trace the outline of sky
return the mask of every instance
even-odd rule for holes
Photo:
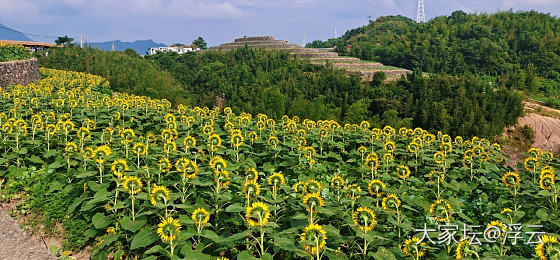
[[[260,36],[267,35],[301,45],[305,34],[308,42],[318,39],[325,40],[334,37],[336,31],[339,37],[348,30],[367,24],[369,19],[389,15],[401,15],[415,19],[417,0],[225,0],[0,0],[0,23],[22,32],[44,36],[45,37],[29,37],[35,41],[54,42],[56,36],[68,35],[78,40],[82,34],[86,42],[98,42],[114,40],[129,41],[150,39],[167,44],[180,43],[190,43],[199,36],[203,37],[210,47],[231,41],[244,36]],[[468,13],[492,13],[498,11],[517,10],[534,10],[560,17],[560,0],[424,0],[427,20],[442,15],[449,15],[456,10],[462,10]]]

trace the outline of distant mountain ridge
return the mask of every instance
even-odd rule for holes
[[[23,34],[14,29],[8,27],[0,23],[0,39],[5,40],[24,41],[32,41],[32,40]]]
[[[161,43],[157,43],[150,39],[146,40],[139,40],[132,42],[123,42],[119,40],[103,42],[91,43],[86,43],[90,47],[109,51],[113,49],[113,43],[115,51],[123,51],[129,48],[133,49],[140,55],[144,55],[149,48],[156,47],[164,47],[168,45]]]

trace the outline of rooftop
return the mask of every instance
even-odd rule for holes
[[[26,41],[22,41],[4,40],[0,40],[0,43],[11,44],[17,44],[25,46],[36,46],[51,47],[55,47],[58,45],[51,43],[32,42]]]

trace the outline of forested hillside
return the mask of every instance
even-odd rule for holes
[[[111,87],[114,91],[125,92],[140,95],[145,95],[154,98],[164,98],[176,104],[186,102],[183,98],[186,94],[185,90],[179,85],[169,73],[148,62],[136,54],[128,54],[121,52],[109,52],[91,48],[64,47],[66,48],[53,48],[49,50],[48,56],[43,53],[37,53],[39,64],[42,67],[58,69],[64,69],[74,71],[85,72],[101,76],[107,79],[111,82]]]
[[[109,79],[113,90],[159,98],[166,98],[176,105],[180,103],[192,106],[214,106],[217,96],[225,95],[225,105],[231,107],[236,113],[245,112],[253,114],[264,113],[278,120],[284,114],[315,120],[330,119],[345,123],[357,123],[366,120],[376,127],[390,126],[421,127],[432,131],[441,130],[455,135],[492,137],[500,133],[504,127],[515,123],[522,111],[522,96],[502,86],[492,79],[473,76],[455,76],[435,75],[425,77],[418,73],[392,83],[382,84],[382,73],[371,82],[362,81],[359,76],[348,76],[342,71],[329,66],[315,65],[284,52],[258,50],[243,48],[226,53],[214,52],[178,54],[172,53],[162,53],[144,58],[117,52],[108,52],[91,49],[61,48],[53,51],[47,56],[41,55],[39,59],[40,65],[51,68],[81,71],[103,76]]]
[[[556,107],[560,107],[560,73],[560,19],[547,14],[535,12],[500,12],[493,14],[467,14],[462,11],[457,11],[448,16],[439,16],[425,23],[416,23],[411,19],[400,16],[392,16],[380,17],[366,26],[350,30],[340,38],[330,40],[326,42],[316,41],[307,46],[312,47],[336,47],[338,54],[349,55],[363,59],[379,61],[385,64],[432,73],[445,73],[454,75],[469,74],[495,76],[500,84],[510,87],[515,87],[530,93],[533,97]]]
[[[433,130],[438,129],[458,135],[470,136],[477,135],[490,137],[501,132],[505,125],[515,124],[517,118],[522,112],[521,96],[489,80],[470,76],[455,77],[434,75],[425,79],[419,73],[394,83],[383,84],[379,81],[365,82],[356,77],[348,77],[343,72],[329,67],[315,66],[304,60],[297,59],[283,52],[262,51],[245,48],[226,53],[211,52],[199,54],[178,55],[169,52],[147,57],[170,72],[182,83],[186,86],[189,93],[189,101],[193,104],[210,106],[214,104],[215,96],[226,93],[226,106],[230,106],[236,111],[243,111],[251,113],[265,113],[277,117],[283,114],[316,120],[326,118],[351,123],[367,120],[378,126],[390,125],[411,127],[418,126]]]

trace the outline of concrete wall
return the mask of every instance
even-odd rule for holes
[[[35,83],[41,79],[39,71],[38,63],[36,59],[32,58],[33,59],[14,61],[0,62],[0,87],[5,87],[9,85],[14,85],[18,84],[25,85],[31,83]]]

